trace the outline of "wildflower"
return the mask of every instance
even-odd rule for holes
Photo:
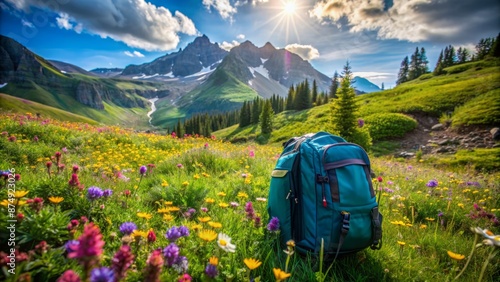
[[[126,235],[130,235],[133,231],[137,229],[137,226],[132,222],[124,222],[126,223],[122,223],[119,229],[121,233],[122,233]]]
[[[67,270],[58,278],[57,282],[79,282],[81,281],[80,278],[77,273],[76,273],[72,270]]]
[[[35,135],[33,139],[34,142],[38,142],[39,141],[39,137]]]
[[[129,197],[131,195],[131,191],[127,189],[127,190],[124,191],[124,195],[127,197]]]
[[[182,275],[178,280],[178,282],[188,282],[192,281],[192,277],[188,274],[186,273]]]
[[[254,219],[254,227],[256,227],[257,228],[262,226],[261,218],[258,216],[257,215]]]
[[[144,270],[145,275],[144,280],[146,282],[158,282],[160,281],[159,277],[161,273],[162,267],[164,263],[164,261],[160,250],[154,250],[150,255],[147,260],[145,269]]]
[[[68,254],[68,258],[73,258],[77,259],[79,263],[83,266],[85,272],[88,273],[93,266],[97,264],[103,252],[103,247],[105,243],[102,239],[102,235],[98,226],[91,223],[86,225],[82,234],[78,239],[78,244],[71,244],[67,246],[70,248],[70,252]]]
[[[364,126],[365,122],[363,119],[359,118],[357,122],[358,123],[358,127],[362,128]]]
[[[168,222],[168,221],[172,221],[174,218],[175,217],[170,214],[164,214],[163,219]]]
[[[268,200],[266,198],[262,197],[258,197],[257,196],[256,201],[262,202],[266,202]]]
[[[182,184],[183,187],[187,187],[189,184],[189,182],[188,181],[184,181]]]
[[[223,233],[219,233],[218,235],[218,239],[217,243],[220,248],[227,252],[235,252],[236,246],[233,244],[231,244],[231,238],[227,235]]]
[[[295,242],[294,240],[290,240],[286,242],[287,248],[286,250],[283,250],[288,256],[289,257],[294,254]],[[287,259],[288,261],[288,258]]]
[[[250,152],[249,150],[249,157],[255,157],[255,153],[252,149]]]
[[[188,227],[184,226],[180,226],[179,229],[178,229],[181,235],[182,236],[184,237],[189,236],[190,232],[189,234],[189,230]]]
[[[272,217],[270,221],[267,226],[267,230],[271,232],[278,232],[280,227],[279,220],[280,219],[276,217]]]
[[[217,196],[224,197],[226,196],[226,193],[222,192],[218,192],[217,195]]]
[[[247,217],[247,218],[252,219],[256,216],[255,215],[253,207],[252,202],[247,202],[245,205],[245,210]]]
[[[403,247],[407,244],[405,242],[401,241],[397,241],[398,245],[401,245],[399,246]]]
[[[225,203],[219,203],[219,207],[224,208],[230,207],[229,206],[229,204]]]
[[[217,237],[217,233],[212,230],[201,230],[198,234],[199,237],[203,240],[209,242],[215,240]]]
[[[50,202],[54,204],[58,204],[64,200],[64,198],[62,197],[50,197],[48,198]]]
[[[15,191],[14,196],[17,199],[23,198],[25,196],[29,193],[29,191],[25,191],[17,190],[19,191]]]
[[[448,250],[447,253],[449,256],[451,258],[455,260],[461,260],[465,258],[465,255],[455,253]]]
[[[92,186],[87,189],[87,198],[91,201],[93,201],[102,197],[103,195],[103,191],[98,187]]]
[[[162,183],[161,186],[164,187],[168,187],[169,185],[169,183],[165,180],[162,179]]]
[[[68,183],[71,186],[79,186],[80,184],[78,177],[78,175],[74,172],[71,177],[71,178]]]
[[[380,175],[378,178],[377,176],[377,180],[379,183],[383,182],[383,179]]]
[[[43,208],[43,204],[44,200],[42,198],[38,197],[35,198],[31,200],[28,200],[27,202],[34,211],[38,213]]]
[[[187,272],[188,268],[189,265],[188,260],[185,256],[178,256],[172,266],[178,273],[182,273]],[[191,281],[190,279],[189,281]]]
[[[122,245],[118,251],[115,254],[112,260],[112,264],[111,269],[113,270],[115,278],[115,281],[120,281],[125,278],[128,268],[132,265],[134,257],[130,249],[130,246],[126,245]]]
[[[141,176],[145,175],[147,171],[147,167],[145,166],[141,166],[139,170],[139,172],[141,175]]]
[[[222,224],[218,222],[208,222],[208,225],[212,227],[217,229],[218,228],[222,228]]]
[[[179,248],[175,243],[171,243],[166,247],[164,248],[163,253],[164,256],[166,260],[166,265],[168,266],[172,266],[179,255]]]
[[[182,236],[180,232],[178,227],[176,226],[174,226],[170,228],[165,235],[165,236],[170,242],[174,242]]]
[[[143,239],[141,238],[147,238],[147,233],[144,231],[138,230],[134,230],[131,235],[133,237],[136,242],[141,242],[139,241]]]
[[[151,219],[152,217],[152,215],[148,213],[139,212],[138,214],[137,212],[137,216],[140,218],[143,218],[147,220]]]
[[[230,206],[234,208],[235,208],[239,206],[239,203],[235,202],[230,202]]]
[[[154,243],[156,240],[157,239],[156,234],[155,234],[153,229],[152,228],[148,231],[147,238],[148,243]]]
[[[216,201],[214,199],[210,198],[206,198],[205,201],[207,203],[213,203]]]
[[[245,265],[251,270],[253,270],[259,267],[259,266],[263,263],[258,260],[251,258],[245,258],[244,261]]]
[[[248,194],[244,192],[239,192],[237,195],[237,197],[242,198],[248,198]]]
[[[429,181],[428,182],[426,185],[428,187],[429,187],[433,188],[438,186],[438,181],[434,179],[433,179]]]
[[[103,192],[103,197],[108,197],[112,195],[113,191],[110,189],[105,189]]]
[[[183,165],[179,163],[178,165],[177,163],[177,168],[182,169],[183,167]]]
[[[206,267],[205,269],[205,273],[208,277],[213,278],[215,278],[218,274],[218,272],[217,267],[209,263]]]
[[[114,273],[111,269],[104,267],[99,267],[101,268],[96,268],[92,269],[91,274],[90,281],[93,282],[113,282],[114,280]]]
[[[72,169],[73,173],[78,173],[79,169],[79,166],[77,165],[73,165]]]
[[[218,258],[214,256],[212,256],[211,258],[210,256],[209,263],[210,264],[216,266],[218,265]]]
[[[287,273],[278,268],[273,268],[273,272],[275,276],[276,281],[283,281],[292,275],[289,273]]]
[[[425,218],[427,221],[431,221],[431,222],[435,220],[436,219],[427,217]]]

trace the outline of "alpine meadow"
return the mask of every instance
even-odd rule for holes
[[[7,0],[1,4],[0,49],[0,280],[11,282],[34,281],[83,282],[244,281],[248,282],[289,281],[343,282],[348,281],[500,281],[500,30],[498,1],[370,0],[253,0],[167,1],[152,0],[24,1]]]

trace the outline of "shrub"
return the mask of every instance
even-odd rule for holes
[[[381,140],[396,137],[402,137],[406,133],[411,131],[417,127],[417,122],[412,118],[402,114],[392,113],[378,113],[366,117],[365,121],[369,129],[369,132],[373,140]]]

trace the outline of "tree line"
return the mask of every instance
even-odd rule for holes
[[[193,115],[193,116],[181,122],[180,118],[174,127],[172,131],[176,133],[177,136],[181,137],[186,134],[197,135],[201,135],[207,137],[211,136],[212,132],[234,125],[239,123],[239,110],[229,112],[213,114],[205,113]]]
[[[435,75],[440,75],[445,73],[444,68],[472,61],[482,60],[489,56],[494,57],[500,57],[500,33],[495,40],[495,38],[482,38],[475,46],[475,54],[472,54],[467,48],[461,47],[457,49],[451,45],[447,46],[441,51],[434,69],[432,73]],[[411,55],[410,60],[407,55],[401,63],[400,69],[398,73],[398,77],[396,83],[398,85],[402,83],[416,79],[422,75],[430,72],[425,49],[416,47],[415,52]]]

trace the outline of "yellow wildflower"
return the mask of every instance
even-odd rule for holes
[[[21,198],[25,196],[29,193],[29,191],[25,191],[19,190],[20,191],[15,191],[14,196],[17,199]]]
[[[279,281],[283,281],[292,275],[283,271],[279,268],[273,268],[273,272],[275,276],[277,282]]]
[[[461,260],[465,258],[465,255],[459,254],[449,251],[447,251],[447,255],[448,254],[450,258],[457,260]]]
[[[214,222],[210,221],[212,222],[208,222],[208,226],[209,225],[214,228],[221,228],[222,226],[222,224],[218,222]]]
[[[188,181],[184,181],[182,184],[183,187],[187,187],[189,184],[189,182]]]
[[[239,192],[237,196],[237,197],[242,198],[248,198],[248,194],[244,192]]]
[[[212,219],[209,217],[200,217],[202,218],[198,218],[199,221],[203,223],[208,222]]]
[[[211,258],[210,256],[209,262],[211,265],[216,266],[218,265],[218,258],[214,256],[212,256]]]
[[[216,201],[214,199],[210,198],[206,198],[205,201],[207,203],[213,203]]]
[[[406,243],[402,241],[397,241],[398,244],[402,247],[406,245]]]
[[[64,200],[64,198],[62,197],[50,197],[48,198],[50,202],[54,204],[58,204]]]
[[[219,203],[219,206],[222,208],[227,208],[229,205],[230,204],[224,203]]]
[[[169,214],[164,214],[163,217],[164,220],[168,222],[173,220],[174,218],[175,217]]]
[[[209,242],[215,240],[217,237],[217,233],[215,231],[211,230],[201,230],[198,234],[199,237],[203,240]]]
[[[216,196],[225,197],[226,195],[226,193],[222,192],[220,192],[216,194],[218,195]]]
[[[251,258],[246,258],[243,260],[246,266],[251,270],[253,270],[259,267],[259,266],[263,263],[258,260]]]
[[[152,218],[152,215],[148,213],[139,212],[138,214],[137,212],[137,216],[140,218],[146,218],[144,219],[148,220]]]

